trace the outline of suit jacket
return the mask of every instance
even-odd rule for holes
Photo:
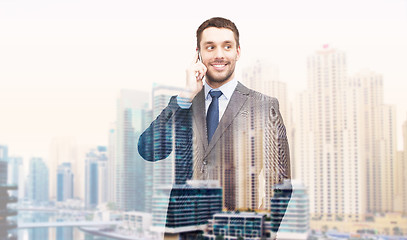
[[[279,109],[278,100],[247,88],[239,82],[211,140],[208,144],[206,127],[205,98],[203,89],[193,98],[191,109],[183,109],[178,106],[175,96],[171,98],[170,103],[144,133],[140,136],[138,148],[141,156],[146,160],[153,161],[164,159],[174,150],[176,157],[175,167],[176,183],[184,183],[187,179],[206,180],[218,180],[223,190],[223,207],[230,210],[241,209],[269,209],[274,185],[290,177],[290,165],[288,144],[285,127]]]

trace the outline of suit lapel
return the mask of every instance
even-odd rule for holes
[[[208,143],[206,129],[206,114],[205,101],[204,90],[202,87],[202,89],[195,97],[192,102],[193,116],[195,126],[195,131],[193,131],[198,133],[197,139],[201,142],[197,144],[203,144],[203,152],[208,147]]]
[[[198,128],[200,129],[204,129],[205,133],[205,140],[207,148],[205,146],[205,153],[204,158],[208,155],[215,145],[220,138],[236,117],[242,107],[248,99],[249,89],[243,86],[239,81],[234,92],[232,95],[230,100],[224,113],[214,134],[208,146],[206,130],[206,126],[205,116],[203,116],[203,120],[205,125],[205,128]],[[205,110],[205,104],[204,107]]]

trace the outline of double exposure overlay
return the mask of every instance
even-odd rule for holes
[[[194,3],[190,1],[51,1],[3,0],[0,6],[0,240],[102,240],[125,239],[148,240],[287,240],[366,239],[407,240],[407,67],[407,0],[341,1],[310,0],[229,2],[222,1]]]

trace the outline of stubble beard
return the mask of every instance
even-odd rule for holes
[[[206,76],[206,80],[210,83],[223,83],[229,80],[231,80],[230,79],[234,73],[235,68],[234,68],[230,70],[225,77],[216,77],[210,74],[212,73],[208,72],[207,72]]]

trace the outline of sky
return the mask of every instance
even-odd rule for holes
[[[367,68],[384,76],[384,103],[397,105],[397,129],[399,150],[401,146],[401,125],[407,118],[407,0],[392,0],[350,1],[346,0],[268,1],[123,1],[89,0],[53,1],[1,0],[0,8],[0,144],[9,145],[9,155],[19,155],[27,158],[35,156],[48,158],[50,142],[54,136],[75,136],[80,144],[107,145],[108,131],[115,119],[116,98],[120,89],[134,89],[150,92],[153,83],[180,86],[184,84],[186,67],[193,58],[196,44],[195,33],[197,27],[208,18],[216,16],[226,17],[235,22],[240,31],[242,54],[237,67],[238,72],[246,66],[253,64],[256,59],[263,59],[278,66],[280,74],[280,80],[287,83],[290,101],[294,99],[295,95],[306,88],[306,58],[326,44],[347,53],[348,76]]]

